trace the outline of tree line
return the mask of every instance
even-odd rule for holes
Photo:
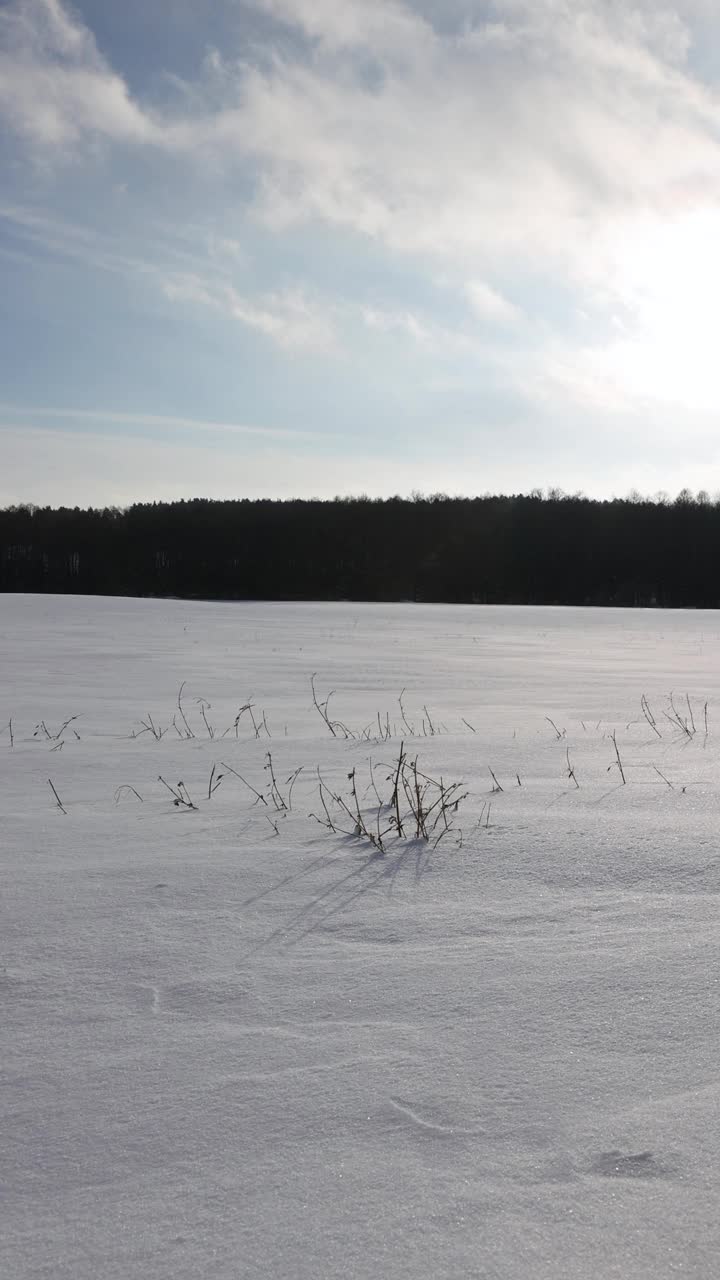
[[[0,591],[227,599],[398,600],[492,603],[693,607],[720,607],[720,502],[684,490],[677,498],[596,500],[557,492],[460,498],[441,495],[383,499],[186,501],[136,504],[125,509],[52,508],[21,505],[0,510]]]

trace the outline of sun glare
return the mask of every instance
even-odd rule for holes
[[[631,396],[678,404],[702,412],[720,409],[720,365],[717,338],[720,316],[720,211],[712,209],[694,212],[660,222],[646,222],[624,236],[617,252],[614,291],[621,304],[614,320],[619,334],[606,350],[608,375]]]

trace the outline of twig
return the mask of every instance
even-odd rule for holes
[[[221,766],[239,779],[256,797],[256,801],[260,801],[267,806],[267,801],[264,795],[263,795],[258,791],[234,768],[221,761]]]
[[[690,718],[690,722],[692,726],[692,730],[693,734],[696,732],[696,728],[691,703],[689,698],[689,694],[686,693],[686,701],[688,708]]]
[[[67,727],[72,723],[79,718],[79,715],[73,715],[66,720],[61,726],[57,732],[54,736],[56,740],[59,739]]]
[[[323,780],[318,765],[317,769],[317,773],[319,785],[319,793],[321,801],[326,817],[329,829],[335,832],[336,828],[331,817],[325,800],[324,791],[328,790],[328,794],[331,794]]]
[[[271,753],[267,751],[266,756],[267,764],[263,767],[269,772],[271,781],[270,795],[277,810],[287,810],[288,806],[281,794],[278,787],[273,766]]]
[[[614,730],[611,737],[615,750],[616,756],[616,763],[619,770],[623,785],[626,785],[626,778],[621,759],[616,739],[616,734]]]
[[[313,673],[310,680],[311,684],[313,704],[333,737],[337,737],[336,729],[329,717],[328,710],[327,711],[329,701],[332,696],[332,690],[327,696],[324,703],[321,704],[318,699],[315,687],[315,681],[316,673]]]
[[[657,726],[656,722],[646,697],[643,693],[641,697],[641,706],[643,714],[648,724],[659,738],[663,738]]]
[[[228,726],[221,736],[223,738],[234,729],[235,736],[236,740],[239,736],[239,724],[243,714],[251,709],[252,703],[250,699],[248,702],[239,708],[232,725]]]
[[[398,837],[402,838],[404,831],[400,813],[399,792],[400,781],[404,766],[405,761],[404,742],[401,742],[397,765],[395,772],[393,783],[393,789],[390,803],[395,811],[395,826]]]
[[[403,687],[398,699],[402,721],[410,736],[415,736],[415,728],[408,721],[405,712],[403,702],[403,697],[406,691]]]
[[[220,773],[216,774],[217,765],[213,763],[208,786],[208,800],[210,800],[222,781],[224,774]]]
[[[67,815],[67,811],[63,805],[61,801],[57,791],[51,779],[48,779],[48,783],[54,795],[57,805],[57,807],[61,810],[63,814]]]
[[[188,739],[196,737],[189,724],[182,705],[182,696],[186,681],[183,681],[180,686],[177,698],[177,705],[179,713],[185,727],[186,735]]]
[[[176,807],[182,807],[193,810],[197,810],[197,806],[192,801],[183,782],[179,780],[177,787],[173,787],[159,774],[158,779],[165,787],[173,797],[173,802]]]
[[[579,789],[580,785],[575,774],[574,768],[571,764],[569,756],[569,748],[567,748],[566,752],[567,774],[568,778],[573,780],[577,789]]]
[[[288,809],[292,810],[292,795],[293,789],[299,775],[303,771],[303,766],[299,766],[286,780],[285,786],[289,786],[287,805]]]
[[[139,722],[144,726],[143,732],[149,731],[157,742],[162,739],[165,730],[159,729],[155,726],[150,713],[147,713],[147,721],[143,721]]]
[[[693,733],[690,729],[687,721],[682,718],[677,709],[674,703],[674,696],[672,692],[669,696],[669,702],[673,713],[672,717],[665,713],[668,719],[679,727],[689,740],[693,737]]]
[[[392,736],[389,718],[389,712],[386,712],[385,719],[385,723],[382,722],[379,710],[377,713],[378,735],[380,741],[388,740]]]
[[[143,804],[143,798],[133,786],[129,784],[123,784],[117,788],[114,794],[114,802],[117,806],[124,792],[130,792],[135,795],[138,800]]]
[[[206,705],[203,699],[200,703],[201,715],[205,725],[209,737],[212,741],[215,736],[215,731],[212,725],[208,721],[206,713]]]

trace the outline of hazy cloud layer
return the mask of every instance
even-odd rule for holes
[[[0,10],[0,115],[9,185],[0,212],[0,253],[10,272],[7,312],[25,317],[9,354],[16,405],[37,403],[37,362],[47,371],[41,401],[68,409],[91,402],[107,409],[179,417],[190,394],[193,419],[265,421],[270,428],[332,433],[340,489],[341,459],[366,421],[368,455],[378,463],[411,443],[433,489],[433,458],[470,450],[477,470],[453,469],[469,488],[551,483],[569,468],[558,442],[558,423],[571,424],[579,452],[570,470],[587,489],[618,488],[654,446],[669,488],[680,464],[697,485],[720,485],[712,433],[720,392],[713,345],[720,280],[720,99],[713,71],[713,49],[720,74],[720,20],[705,0],[671,4],[606,0],[424,0],[227,0],[213,9],[171,0],[154,28],[135,0],[110,29],[100,1],[12,0]],[[131,391],[118,391],[113,360],[122,337],[136,373]],[[92,367],[82,359],[83,315],[94,315]],[[59,303],[58,281],[74,291],[70,307]],[[73,325],[77,334],[75,370],[69,367]],[[298,467],[288,458],[288,481],[300,483]]]

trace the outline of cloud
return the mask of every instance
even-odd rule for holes
[[[156,262],[152,254],[146,250],[145,257],[131,253],[125,244],[121,244],[110,234],[97,228],[71,222],[51,212],[47,213],[18,204],[0,201],[0,223],[4,223],[29,246],[36,246],[47,252],[63,258],[78,260],[99,270],[123,274],[130,272],[138,274],[155,273]]]
[[[394,0],[317,0],[254,0],[254,6],[288,26],[301,29],[307,36],[317,41],[324,50],[335,52],[363,48],[374,52],[380,48],[386,57],[390,54],[406,59],[416,57],[420,47],[431,42],[433,35],[431,26],[407,5]]]
[[[523,311],[481,279],[472,279],[466,284],[465,289],[469,301],[475,313],[484,321],[505,326],[515,327],[523,321]]]
[[[0,13],[0,110],[12,128],[43,148],[72,147],[86,136],[98,136],[124,143],[145,143],[157,138],[157,130],[138,104],[134,102],[123,79],[110,68],[99,53],[91,32],[68,12],[58,0],[12,0]]]
[[[0,108],[10,125],[39,147],[71,149],[89,141],[157,149],[178,161],[212,168],[227,183],[252,175],[251,207],[259,221],[278,231],[309,222],[329,224],[380,241],[391,250],[443,259],[482,278],[489,264],[544,263],[571,271],[575,279],[604,273],[598,262],[606,226],[639,206],[661,210],[679,201],[720,196],[716,94],[687,73],[696,5],[683,10],[645,0],[630,7],[619,0],[506,0],[464,5],[464,23],[443,31],[402,0],[252,0],[265,17],[311,42],[290,47],[269,37],[264,48],[210,51],[201,76],[163,108],[144,106],[98,52],[92,33],[55,0],[13,0],[0,16]]]
[[[25,418],[33,419],[32,428],[38,430],[46,420],[53,422],[87,423],[91,427],[117,426],[135,428],[142,434],[182,432],[205,433],[225,433],[242,437],[261,437],[266,440],[299,441],[320,441],[326,438],[322,433],[297,429],[288,429],[242,423],[143,413],[121,412],[104,408],[88,409],[77,409],[48,406],[21,406],[0,402],[0,430],[21,430],[25,428],[14,420]]]
[[[336,336],[332,308],[308,297],[301,289],[292,289],[256,296],[242,295],[230,282],[219,282],[193,275],[183,275],[165,279],[162,290],[171,301],[188,302],[210,307],[222,312],[287,349],[330,352],[335,348]]]
[[[415,342],[426,345],[436,341],[438,335],[435,329],[408,310],[392,310],[366,306],[360,309],[362,320],[367,329],[384,334],[397,333],[411,337]]]
[[[27,208],[9,210],[27,240],[108,271],[144,274],[178,309],[207,308],[292,353],[338,354],[355,334],[377,343],[392,336],[425,358],[455,349],[469,364],[481,352],[486,366],[545,404],[639,411],[651,400],[689,404],[702,413],[718,401],[711,346],[700,335],[716,331],[716,316],[703,300],[702,261],[713,256],[717,228],[703,228],[703,254],[693,257],[698,212],[720,204],[719,93],[692,70],[702,34],[716,18],[708,0],[446,0],[235,0],[236,27],[185,81],[174,75],[172,93],[146,101],[99,50],[91,31],[59,0],[11,0],[0,9],[0,115],[31,157],[79,161],[104,149],[117,162],[112,178],[122,180],[129,157],[153,157],[142,171],[142,200],[163,199],[169,175],[206,235],[205,248],[176,262],[161,233],[146,236],[144,248],[99,229],[78,228]],[[248,246],[253,230],[276,245],[331,232],[351,269],[349,283],[316,281],[297,250],[293,269],[274,271],[270,252],[256,274]],[[365,293],[359,285],[364,255],[375,254],[406,277]],[[262,17],[262,43],[242,43],[243,20],[251,9]],[[441,278],[446,298],[434,315],[426,293]],[[412,273],[429,286],[420,304],[412,296]],[[524,347],[520,359],[501,350],[503,340]],[[667,224],[675,229],[668,240],[657,233]]]
[[[392,248],[483,264],[502,254],[503,259],[555,258],[578,269],[603,223],[641,204],[659,207],[702,177],[718,193],[715,97],[685,74],[683,64],[690,38],[689,29],[671,9],[627,8],[618,4],[502,3],[495,6],[503,21],[469,23],[459,34],[441,35],[405,6],[350,3],[319,7],[305,0],[265,0],[264,9],[318,39],[315,56],[277,59],[267,68],[250,68],[243,77],[243,106],[236,123],[242,134],[234,138],[230,117],[225,119],[228,143],[255,155],[262,169],[256,204],[258,215],[277,228],[315,218],[380,239]],[[367,55],[374,57],[378,75],[367,83]]]

